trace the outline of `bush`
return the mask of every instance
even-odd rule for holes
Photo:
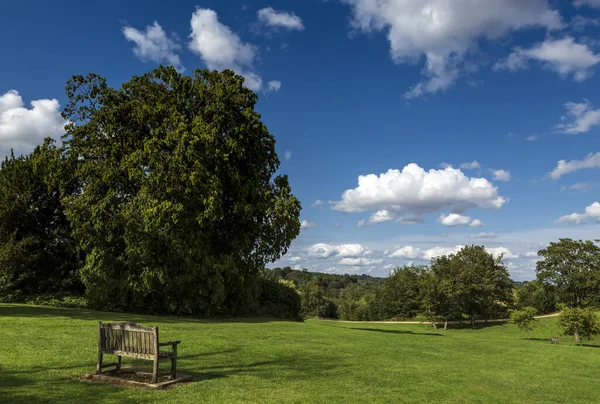
[[[55,307],[80,308],[87,308],[88,304],[86,298],[82,296],[64,295],[65,296],[57,295],[52,295],[47,294],[25,298],[24,301],[26,304],[41,305]]]
[[[510,322],[515,325],[521,330],[527,333],[532,331],[537,321],[534,317],[537,311],[537,309],[533,307],[525,307],[520,310],[510,310]]]
[[[593,337],[600,334],[600,322],[595,312],[592,308],[570,308],[565,305],[560,305],[559,308],[561,312],[558,323],[559,327],[563,330],[563,335],[573,335],[577,341],[581,344],[582,339],[590,340]]]
[[[301,300],[300,296],[290,284],[291,282],[286,283],[286,281],[280,282],[268,279],[261,278],[259,283],[260,287],[259,303],[260,307],[259,312],[263,315],[271,315],[280,318],[284,318],[296,320],[301,320],[300,314],[301,306]]]

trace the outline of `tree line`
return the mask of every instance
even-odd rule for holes
[[[301,297],[301,308],[303,315],[358,321],[419,319],[433,324],[451,321],[465,321],[473,324],[476,319],[507,318],[510,312],[526,308],[533,315],[554,312],[562,305],[566,308],[600,308],[600,247],[593,241],[561,239],[538,252],[540,260],[536,263],[536,279],[529,282],[516,282],[511,280],[501,257],[494,257],[481,246],[467,246],[455,254],[435,258],[426,266],[401,266],[392,270],[387,278],[376,278],[365,275],[342,275],[313,273],[285,268],[265,269],[265,277],[278,281],[289,282]]]

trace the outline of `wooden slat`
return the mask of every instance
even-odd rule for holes
[[[124,351],[115,349],[103,349],[102,352],[104,354],[111,354],[116,355],[133,358],[153,360],[156,356],[153,354],[136,353],[128,351]],[[173,355],[169,352],[161,351],[163,354],[159,355],[159,359],[163,360],[168,359]]]
[[[123,330],[130,331],[153,332],[153,328],[144,326],[131,322],[117,322],[115,323],[108,323],[100,325],[103,328],[107,328]]]

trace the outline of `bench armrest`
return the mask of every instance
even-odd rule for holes
[[[179,343],[182,341],[177,340],[173,340],[175,341],[170,341],[157,344],[160,346],[175,345],[181,344]]]

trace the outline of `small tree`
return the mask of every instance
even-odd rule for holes
[[[600,334],[600,322],[594,310],[590,308],[570,308],[562,304],[559,308],[561,309],[561,314],[558,323],[563,332],[563,335],[574,335],[577,342],[581,345],[583,339],[589,340],[596,335]]]
[[[525,307],[519,310],[510,310],[510,322],[515,325],[521,330],[528,334],[535,327],[538,320],[534,317],[537,311],[534,307]]]

